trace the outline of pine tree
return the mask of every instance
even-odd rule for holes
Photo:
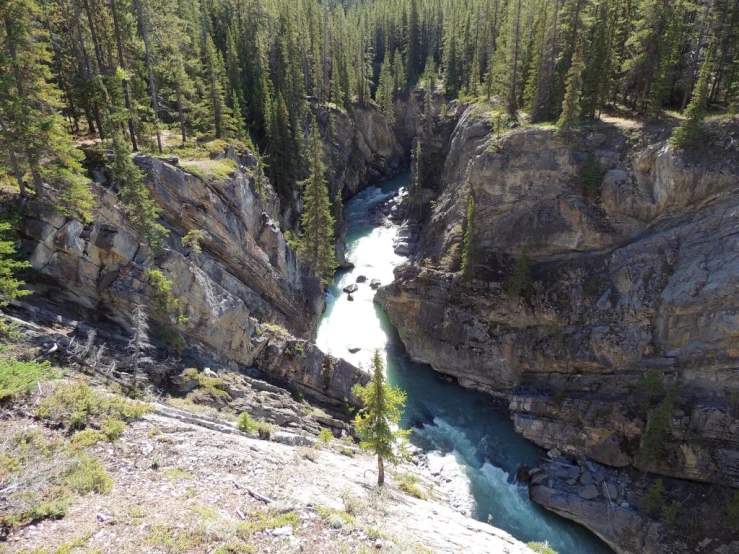
[[[167,230],[156,221],[159,216],[160,211],[151,198],[144,182],[144,173],[132,162],[130,149],[127,144],[120,129],[115,130],[111,143],[111,148],[113,155],[112,171],[114,180],[118,185],[126,214],[136,229],[142,233],[149,244],[155,251],[163,247],[163,237],[167,234]]]
[[[24,261],[20,261],[16,259],[14,240],[12,233],[14,229],[12,225],[9,221],[0,221],[0,306],[4,306],[12,299],[31,294],[31,291],[23,288],[24,283],[15,276],[19,270],[29,267],[29,263]]]
[[[384,370],[384,364],[379,350],[375,350],[372,361],[372,379],[366,386],[354,385],[353,392],[362,402],[363,406],[355,418],[354,423],[357,432],[361,440],[361,446],[371,451],[377,455],[378,465],[378,486],[384,486],[384,466],[386,461],[395,464],[402,459],[402,441],[408,436],[409,432],[395,428],[400,420],[406,399],[406,394],[397,388],[391,386],[385,381]]]
[[[579,111],[579,104],[582,85],[582,76],[584,65],[582,61],[582,53],[579,47],[575,52],[567,78],[567,86],[564,99],[562,105],[562,112],[557,122],[558,134],[562,135],[566,135],[578,124],[580,112]]]
[[[403,92],[407,83],[406,78],[406,71],[400,51],[396,49],[393,56],[393,63],[392,72],[394,80],[394,92],[399,93]]]
[[[694,88],[693,96],[684,114],[684,119],[673,131],[670,141],[674,146],[681,147],[699,141],[704,135],[702,124],[705,117],[705,111],[708,95],[708,86],[712,62],[709,54],[705,59],[701,67],[699,78]]]
[[[461,272],[464,279],[468,279],[474,274],[475,254],[474,220],[475,212],[475,202],[474,197],[470,191],[468,198],[464,232]]]
[[[209,108],[213,127],[216,138],[221,138],[225,136],[226,103],[223,85],[223,75],[225,72],[222,57],[216,49],[215,45],[211,36],[207,35],[205,39],[204,58],[204,65],[207,76]]]
[[[395,126],[394,97],[394,81],[389,61],[387,59],[383,62],[380,74],[379,83],[376,95],[377,100],[388,123],[388,125],[391,129]]]
[[[48,67],[50,56],[48,45],[50,38],[39,23],[40,7],[32,0],[11,0],[0,6],[0,21],[5,21],[0,36],[0,139],[7,152],[11,171],[22,194],[25,193],[25,174],[30,173],[37,197],[41,199],[45,197],[44,182],[59,187],[58,204],[66,214],[76,214],[84,219],[89,218],[92,205],[92,196],[83,173],[81,164],[82,154],[74,147],[63,118],[57,111],[61,107],[60,92],[51,79]]]
[[[331,212],[331,206],[326,177],[326,169],[323,159],[323,146],[316,122],[312,120],[310,130],[307,156],[309,168],[309,177],[301,183],[303,190],[304,206],[301,218],[302,237],[298,251],[298,255],[308,273],[319,278],[324,285],[332,281],[336,266],[334,243],[335,222]]]
[[[529,292],[531,287],[531,263],[528,254],[527,248],[523,248],[520,256],[517,260],[513,273],[507,282],[506,291],[509,297],[513,298],[517,298]]]

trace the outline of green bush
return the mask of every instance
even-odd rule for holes
[[[642,509],[647,513],[653,516],[660,514],[664,505],[664,497],[665,489],[661,479],[657,479],[651,486],[648,491],[647,494],[642,497],[639,502]]]
[[[635,460],[639,466],[645,467],[654,460],[663,452],[669,435],[670,425],[674,408],[674,393],[670,392],[653,411],[647,425],[647,429],[641,439],[640,447]]]
[[[60,377],[60,373],[53,369],[48,361],[40,363],[34,361],[24,362],[13,359],[8,360],[0,359],[0,402],[10,400],[19,395],[35,389],[38,382],[52,379],[56,379]]]
[[[334,437],[332,432],[327,428],[322,428],[319,434],[318,438],[321,443],[326,444],[330,443],[333,439]]]
[[[239,415],[236,426],[238,430],[248,434],[253,434],[257,432],[258,428],[258,424],[247,412],[243,412]]]
[[[581,176],[585,197],[591,199],[595,199],[599,196],[603,175],[600,159],[593,150],[589,150],[587,155],[586,160],[581,172]]]
[[[95,445],[95,444],[106,439],[105,435],[98,431],[93,429],[86,429],[76,432],[70,439],[72,445],[76,447],[83,448]]]
[[[101,427],[102,431],[110,442],[114,442],[122,435],[125,430],[126,424],[122,421],[118,419],[111,417],[107,417],[103,422]]]
[[[78,493],[84,495],[93,492],[100,494],[106,494],[112,490],[113,485],[113,481],[104,468],[97,459],[85,455],[81,455],[76,463],[65,477],[65,484]]]
[[[507,281],[506,288],[507,295],[512,298],[517,298],[524,294],[528,293],[531,287],[531,263],[528,255],[527,248],[523,248],[520,256],[517,261],[512,274]]]
[[[193,253],[198,254],[202,251],[200,243],[206,238],[202,230],[196,229],[191,229],[182,239],[182,243],[183,247],[190,248]]]
[[[162,271],[158,269],[147,269],[144,276],[152,290],[151,299],[156,311],[161,315],[168,315],[178,311],[179,301],[174,295],[172,291],[172,281],[166,278]]]
[[[559,554],[549,546],[548,542],[530,542],[526,544],[530,549],[537,553],[542,554]]]
[[[260,439],[266,440],[270,440],[272,436],[276,429],[276,425],[268,422],[262,421],[256,421],[257,429],[257,433]]]
[[[70,429],[82,429],[94,420],[107,417],[127,421],[139,418],[152,411],[151,407],[143,403],[115,396],[108,396],[94,391],[83,383],[61,383],[50,397],[45,398],[40,402],[35,415],[40,419],[63,426]]]

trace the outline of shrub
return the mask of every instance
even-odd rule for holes
[[[112,442],[116,441],[122,435],[125,430],[126,424],[121,420],[110,417],[107,417],[103,422],[101,427],[103,432],[109,441]]]
[[[548,542],[531,542],[527,543],[528,547],[535,552],[541,554],[559,554],[549,546]]]
[[[113,481],[104,468],[97,459],[84,455],[80,455],[77,462],[67,474],[65,478],[65,484],[75,491],[82,495],[94,492],[101,494],[106,494],[112,490],[113,485]]]
[[[660,373],[655,370],[648,370],[640,380],[637,385],[640,391],[646,395],[651,399],[659,397],[664,394],[664,387]]]
[[[172,291],[172,281],[166,278],[162,271],[158,269],[147,269],[144,276],[152,290],[152,302],[157,312],[161,315],[167,315],[177,311],[179,305],[179,301],[174,295]]]
[[[202,251],[200,243],[206,238],[202,230],[196,229],[191,229],[182,239],[182,245],[187,248],[190,248],[193,253],[198,254]]]
[[[531,286],[531,271],[530,266],[531,264],[526,247],[525,247],[517,261],[512,274],[509,278],[506,285],[506,291],[509,297],[513,298],[517,298],[528,292]]]
[[[9,400],[19,395],[30,391],[36,388],[39,381],[59,378],[60,374],[52,368],[48,361],[40,363],[32,361],[28,362],[23,362],[15,359],[7,360],[0,359],[0,401]]]
[[[270,440],[272,436],[276,429],[276,425],[265,421],[256,421],[257,429],[257,433],[260,439],[266,440]]]
[[[326,444],[330,443],[334,437],[332,432],[327,428],[322,428],[319,434],[318,438],[321,443]]]
[[[298,453],[302,458],[307,459],[314,462],[319,458],[320,454],[319,450],[315,448],[307,447],[298,447]]]
[[[653,516],[659,515],[664,505],[664,500],[663,496],[665,492],[665,488],[661,479],[657,479],[651,486],[646,494],[640,500],[640,507],[647,513]]]
[[[42,400],[36,411],[36,416],[43,420],[63,426],[70,429],[81,429],[90,423],[92,419],[106,416],[125,421],[139,418],[153,409],[149,406],[140,402],[128,400],[120,397],[108,396],[92,391],[85,383],[62,383],[56,389],[53,395]]]
[[[589,150],[581,174],[585,198],[595,199],[599,196],[602,180],[602,168],[600,158],[595,154],[593,150]]]
[[[739,527],[739,491],[735,491],[728,504],[727,508],[727,512],[729,516],[729,520],[731,524],[735,527]]]
[[[247,412],[242,412],[239,416],[236,425],[238,430],[248,434],[254,434],[258,429],[258,424]]]
[[[76,432],[70,439],[72,445],[75,447],[83,448],[95,445],[99,442],[105,440],[106,437],[98,431],[93,429],[87,429]]]
[[[394,477],[399,488],[405,493],[420,499],[425,499],[426,495],[417,484],[421,481],[417,476],[406,473],[396,473]]]
[[[645,466],[657,458],[662,452],[666,444],[669,435],[669,431],[673,410],[673,391],[666,396],[652,413],[648,423],[646,431],[642,437],[640,447],[635,460],[639,466]]]

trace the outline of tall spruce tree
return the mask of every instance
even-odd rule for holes
[[[581,48],[578,47],[573,58],[571,66],[567,76],[567,85],[564,99],[562,105],[562,111],[560,117],[557,122],[558,134],[562,135],[566,135],[578,124],[580,115],[580,97],[582,86],[582,75],[584,67]]]
[[[385,59],[383,62],[380,74],[379,83],[376,94],[378,102],[387,121],[390,128],[394,128],[395,122],[394,97],[394,81],[389,60]]]
[[[302,235],[298,251],[299,258],[308,272],[320,279],[322,284],[331,283],[337,265],[334,244],[335,221],[331,213],[331,206],[326,177],[326,169],[324,161],[323,145],[316,122],[311,120],[310,132],[308,141],[307,158],[309,173],[308,178],[302,182],[304,204],[301,220]]]

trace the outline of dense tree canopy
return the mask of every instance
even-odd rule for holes
[[[604,106],[615,104],[658,118],[667,109],[684,111],[699,91],[701,108],[737,106],[739,81],[739,0],[344,0],[48,0],[6,0],[0,4],[0,138],[3,146],[0,179],[43,194],[42,182],[55,181],[65,192],[67,209],[85,211],[90,203],[79,183],[80,165],[68,136],[90,133],[108,141],[120,133],[131,149],[154,149],[163,129],[170,128],[185,141],[198,137],[251,140],[265,154],[267,171],[286,199],[306,176],[307,116],[309,102],[331,102],[348,111],[376,100],[391,117],[393,101],[420,81],[438,87],[450,98],[497,98],[512,116],[526,112],[532,121],[563,121],[568,127],[581,117],[596,117]]]

